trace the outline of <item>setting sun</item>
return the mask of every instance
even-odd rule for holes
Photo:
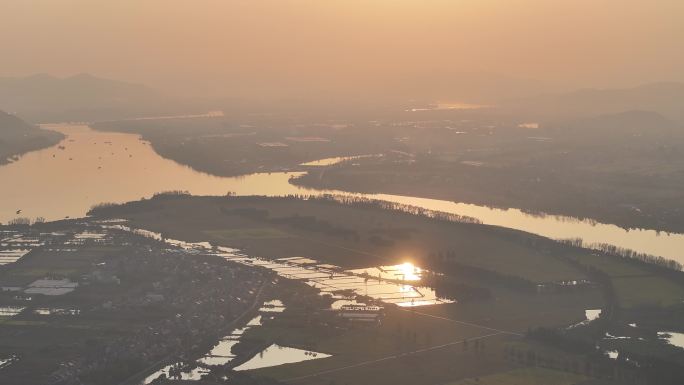
[[[403,280],[408,281],[417,281],[421,279],[421,274],[420,276],[422,270],[409,262],[406,262],[398,266],[399,270]]]

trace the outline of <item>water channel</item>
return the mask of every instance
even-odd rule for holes
[[[185,190],[196,195],[221,195],[225,194],[279,196],[290,194],[336,194],[382,200],[421,207],[426,209],[477,218],[483,223],[521,230],[555,239],[582,238],[586,245],[603,243],[684,262],[684,234],[670,234],[647,229],[626,230],[617,226],[568,217],[548,215],[532,215],[517,209],[499,209],[470,204],[415,197],[384,194],[359,194],[340,191],[311,190],[290,184],[290,179],[301,175],[303,171],[253,174],[239,177],[220,177],[199,172],[158,155],[148,143],[135,134],[100,132],[81,124],[58,124],[43,126],[62,133],[67,137],[56,146],[26,154],[13,163],[0,166],[0,222],[5,223],[17,217],[56,219],[82,217],[95,204],[105,202],[124,202],[149,197],[158,192],[174,190]]]

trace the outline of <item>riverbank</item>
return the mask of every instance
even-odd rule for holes
[[[17,161],[26,153],[39,150],[53,146],[64,139],[64,135],[54,131],[39,128],[24,122],[15,116],[0,111],[0,166]]]
[[[561,178],[558,174],[548,174],[537,169],[531,170],[481,166],[457,163],[442,163],[429,161],[409,164],[373,159],[357,161],[355,166],[345,164],[320,170],[313,170],[291,182],[306,188],[348,191],[365,194],[389,194],[420,197],[479,205],[502,209],[516,208],[535,215],[558,215],[605,223],[611,223],[625,229],[652,229],[665,232],[684,233],[684,216],[678,206],[682,198],[680,186],[671,181],[643,178],[636,183],[631,175],[629,183],[624,176],[594,175],[590,177],[568,174]]]

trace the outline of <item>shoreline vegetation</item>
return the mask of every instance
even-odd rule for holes
[[[17,117],[0,111],[0,166],[15,162],[27,153],[54,146],[64,139],[64,135],[60,133],[28,124]]]
[[[326,204],[347,206],[354,209],[381,210],[395,211],[440,222],[480,225],[502,232],[519,233],[579,249],[593,250],[604,254],[636,261],[643,264],[677,272],[684,272],[682,264],[673,260],[603,243],[599,244],[587,244],[580,238],[555,240],[517,230],[512,230],[504,227],[489,225],[485,225],[477,218],[441,212],[401,203],[390,202],[362,197],[356,197],[336,195],[291,195],[275,198],[259,196],[244,196],[238,197],[227,194],[226,198],[249,202],[263,200],[304,201],[308,201]],[[125,209],[128,203],[121,204],[105,202],[94,205],[89,211],[88,215],[99,215],[120,209]],[[164,191],[153,195],[150,201],[181,198],[193,199],[193,197],[188,191]],[[255,215],[263,215],[262,212]]]
[[[401,168],[408,165],[403,161],[393,165],[368,164],[362,160],[353,166],[343,163],[328,167],[324,170],[308,170],[308,173],[291,180],[293,184],[305,188],[339,190],[367,194],[387,194],[411,196],[477,205],[503,210],[516,209],[529,215],[541,217],[567,217],[590,222],[612,224],[626,230],[651,229],[665,234],[684,232],[684,221],[671,197],[661,205],[653,198],[649,203],[653,208],[640,208],[632,204],[615,204],[616,200],[629,198],[615,198],[614,194],[621,195],[618,186],[614,190],[577,192],[569,185],[548,186],[552,191],[541,191],[548,187],[536,186],[535,178],[529,177],[532,182],[525,186],[513,186],[518,183],[511,181],[510,189],[505,184],[513,178],[517,178],[515,171],[502,169],[487,170],[483,167],[475,167],[459,164],[441,164],[442,171],[418,170],[420,166],[411,167],[408,171]],[[503,183],[504,187],[494,187],[498,183]],[[442,173],[448,167],[448,174]],[[605,187],[594,186],[599,190]],[[476,185],[490,186],[480,188]]]

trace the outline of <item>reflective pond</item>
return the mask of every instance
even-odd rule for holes
[[[330,357],[331,355],[299,349],[281,346],[277,344],[272,344],[250,360],[235,368],[236,371],[251,370],[275,366],[291,363],[295,363],[305,361]]]
[[[373,155],[365,155],[351,156],[337,157],[327,158],[309,162],[303,163],[300,165],[303,166],[318,167],[335,165],[347,161],[380,156],[382,155],[377,154]]]
[[[658,337],[665,340],[671,345],[684,349],[684,333],[672,332],[666,331],[668,332],[660,332],[658,333]]]
[[[26,307],[16,306],[4,306],[0,307],[0,318],[5,317],[9,318],[17,315],[22,312],[25,308]]]

